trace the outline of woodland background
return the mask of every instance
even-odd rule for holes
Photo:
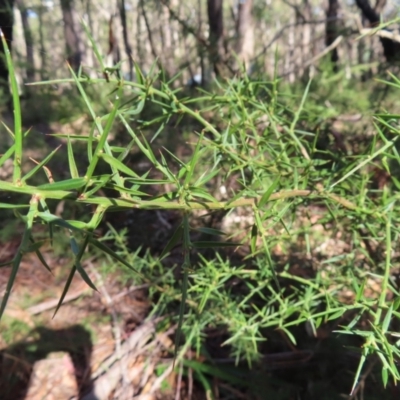
[[[397,30],[384,30],[370,36],[367,30],[377,26],[380,21],[393,21],[397,16],[399,4],[395,1],[380,0],[373,4],[366,0],[348,1],[259,1],[255,0],[234,2],[222,1],[136,1],[96,2],[92,1],[30,2],[19,0],[14,2],[2,1],[1,6],[0,22],[5,35],[12,44],[21,84],[31,81],[59,78],[66,74],[65,59],[76,70],[82,65],[83,73],[93,77],[99,67],[90,45],[85,37],[81,19],[85,21],[95,41],[107,57],[107,63],[109,67],[121,64],[122,75],[126,79],[134,79],[133,61],[137,63],[144,72],[149,71],[155,59],[168,79],[180,73],[175,85],[182,85],[194,79],[211,82],[213,70],[223,76],[234,75],[239,69],[239,65],[244,64],[246,72],[254,76],[258,73],[270,76],[276,71],[277,75],[293,82],[297,79],[314,74],[323,55],[329,53],[333,62],[342,68],[346,79],[359,76],[364,68],[375,72],[380,62],[396,59]],[[4,63],[0,74],[5,77]]]

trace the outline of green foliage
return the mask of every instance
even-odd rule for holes
[[[12,147],[0,158],[0,166],[13,157],[14,171],[12,182],[0,181],[0,188],[4,193],[19,194],[27,209],[15,208],[15,216],[25,227],[17,254],[5,264],[12,266],[12,272],[0,308],[0,315],[4,312],[21,260],[25,253],[34,251],[44,263],[40,250],[43,242],[35,240],[35,226],[46,224],[50,240],[56,233],[68,239],[74,261],[57,309],[61,306],[76,271],[92,289],[96,288],[80,262],[87,250],[99,251],[126,267],[126,273],[119,278],[148,284],[150,297],[156,302],[152,314],[169,315],[171,323],[177,323],[176,356],[180,361],[189,345],[205,355],[204,341],[206,329],[223,328],[228,334],[223,343],[238,364],[243,359],[252,364],[261,357],[261,349],[271,330],[279,330],[294,346],[298,342],[293,330],[303,324],[312,335],[317,335],[320,327],[338,320],[337,330],[340,334],[361,337],[365,344],[358,350],[361,355],[353,386],[354,391],[368,356],[375,355],[381,360],[383,383],[400,380],[396,361],[399,357],[398,338],[395,327],[399,316],[398,288],[390,281],[394,253],[399,234],[399,218],[398,195],[390,181],[380,188],[374,187],[373,166],[381,165],[389,175],[400,159],[395,144],[399,134],[396,115],[385,113],[375,118],[376,134],[359,153],[346,155],[327,145],[322,133],[314,130],[317,112],[314,104],[308,105],[308,97],[314,86],[309,82],[301,96],[281,92],[278,81],[252,81],[246,77],[218,84],[214,93],[201,92],[197,98],[185,97],[181,91],[174,90],[153,71],[144,77],[137,67],[138,82],[125,82],[104,69],[107,78],[89,79],[71,70],[72,78],[61,81],[75,84],[93,122],[87,136],[58,135],[66,141],[69,177],[54,182],[41,173],[56,152],[51,153],[27,173],[23,169],[25,135],[22,130],[22,116],[9,57],[15,116]],[[180,213],[180,220],[164,250],[156,257],[147,251],[144,256],[129,251],[123,234],[113,230],[104,238],[97,238],[96,231],[106,212],[133,209],[174,210]],[[297,250],[307,253],[328,238],[335,238],[340,230],[342,239],[350,244],[347,252],[323,258],[315,268],[300,267],[301,274],[292,271],[290,255],[285,262],[280,262],[273,250],[279,247],[289,255]],[[223,232],[217,227],[196,224],[192,216],[199,211],[233,213],[245,207],[251,223]],[[174,153],[170,137],[182,120],[191,121],[194,128],[185,144],[187,150],[181,157]],[[55,202],[92,206],[90,217],[66,219],[55,214]],[[105,116],[98,113],[87,87],[99,84],[107,86],[110,105]],[[171,267],[163,261],[176,246],[181,246],[182,263]],[[142,172],[129,163],[129,152],[137,152],[146,162],[146,171]],[[84,169],[77,167],[75,145],[85,144]],[[233,261],[229,247],[247,249],[247,260]],[[374,296],[368,294],[366,282],[379,282],[380,292]],[[207,391],[208,382],[200,368],[196,373]],[[201,252],[205,249],[223,249],[210,257]],[[235,181],[234,185],[224,185],[225,193],[220,192],[221,182]],[[115,128],[122,130],[117,142],[112,135]],[[391,84],[399,88],[400,82],[392,76]],[[10,203],[0,203],[0,208],[9,209]],[[157,193],[150,191],[149,187],[157,187]],[[182,337],[185,343],[179,352]]]

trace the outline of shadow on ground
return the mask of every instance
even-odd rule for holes
[[[3,400],[21,400],[25,399],[33,379],[35,363],[45,359],[52,353],[57,352],[67,353],[69,357],[63,357],[63,368],[70,372],[74,376],[76,383],[78,399],[82,399],[84,395],[92,389],[90,359],[91,361],[92,343],[90,334],[85,328],[80,325],[74,325],[64,329],[49,329],[45,327],[40,327],[33,330],[29,335],[28,339],[16,343],[1,351],[0,354],[0,398]],[[50,381],[51,369],[46,377],[46,384]],[[59,382],[60,386],[63,382]]]

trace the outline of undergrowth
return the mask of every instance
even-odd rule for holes
[[[0,180],[0,188],[4,194],[18,194],[18,204],[4,201],[0,208],[13,209],[15,217],[24,228],[19,249],[14,258],[2,264],[13,268],[1,305],[0,315],[4,313],[22,257],[28,252],[36,252],[44,267],[49,268],[39,249],[56,235],[67,236],[74,261],[57,309],[61,306],[74,275],[77,271],[89,286],[97,289],[80,262],[87,252],[100,251],[128,268],[119,279],[148,284],[150,297],[156,301],[151,315],[163,315],[177,325],[175,358],[180,362],[190,346],[201,356],[211,359],[206,343],[212,330],[222,330],[220,341],[221,357],[254,365],[268,355],[268,341],[277,331],[291,349],[298,346],[299,327],[303,327],[310,337],[317,337],[327,328],[331,335],[356,337],[357,368],[353,371],[353,384],[348,391],[354,391],[368,359],[379,359],[383,385],[400,380],[397,362],[399,357],[398,310],[400,303],[397,283],[393,273],[398,254],[399,225],[398,182],[392,175],[400,160],[396,143],[400,131],[395,114],[382,113],[373,118],[374,133],[357,152],[346,151],[347,139],[342,137],[332,142],[329,131],[316,129],[316,103],[308,102],[312,85],[308,84],[299,98],[281,91],[278,80],[258,81],[245,77],[221,83],[210,93],[202,90],[194,98],[171,88],[154,69],[145,78],[136,67],[137,82],[123,81],[106,68],[96,46],[92,43],[106,78],[90,79],[71,70],[72,79],[39,83],[43,85],[71,84],[76,86],[92,122],[90,131],[83,135],[56,135],[66,143],[69,178],[55,181],[48,165],[59,149],[54,150],[25,173],[21,166],[27,164],[24,132],[16,82],[8,52],[14,106],[14,128],[7,127],[14,144],[0,156],[0,167],[10,158],[14,164],[12,181]],[[102,239],[95,233],[107,212],[136,210],[173,211],[179,215],[164,249],[156,254],[130,251],[124,234],[113,229]],[[54,213],[59,201],[92,207],[90,216],[67,219]],[[88,94],[98,83],[108,88],[109,111],[103,115],[96,114],[95,99]],[[175,144],[170,132],[178,132],[182,119],[194,129],[186,134],[185,149],[179,156],[172,151]],[[193,368],[204,385],[208,385],[204,373],[219,373],[210,365],[205,372],[196,360],[184,360],[185,367]],[[146,171],[141,171],[130,159],[131,154],[139,155]],[[84,162],[76,163],[77,144],[85,148]],[[218,224],[201,223],[217,212],[222,213]],[[238,224],[228,224],[241,209],[246,218],[238,218]],[[400,81],[391,74],[389,84],[400,89]],[[43,230],[34,228],[43,224],[48,225],[48,234],[43,237]],[[334,251],[325,249],[330,239]],[[144,236],[149,227],[140,226]],[[377,182],[378,173],[386,178]],[[178,249],[172,262],[169,256]]]

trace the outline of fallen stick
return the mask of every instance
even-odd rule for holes
[[[25,311],[29,312],[32,315],[36,315],[54,308],[57,307],[58,303],[59,303],[59,299],[51,299],[30,307]],[[89,291],[89,288],[85,288],[85,289],[69,294],[66,295],[63,301],[63,304],[77,299],[78,298],[83,294]]]

